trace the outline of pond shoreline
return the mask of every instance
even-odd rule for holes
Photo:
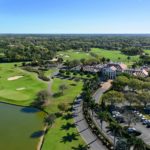
[[[25,108],[31,108],[39,110],[43,112],[47,115],[48,115],[48,112],[44,110],[31,106],[27,105],[29,106],[27,106],[16,104],[11,103],[7,102],[0,101],[1,104],[6,104],[7,105],[20,107]],[[44,126],[43,130],[44,134],[40,137],[39,142],[38,141],[36,150],[41,150],[42,148],[43,142],[44,144],[45,135],[47,128],[47,126]]]
[[[35,150],[41,150],[44,142],[45,136],[46,131],[48,128],[46,125],[43,130],[44,132],[44,133],[40,138],[39,142],[37,146],[37,149]]]

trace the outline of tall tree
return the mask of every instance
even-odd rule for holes
[[[132,92],[129,92],[125,94],[125,98],[129,104],[129,106],[132,106],[132,104],[138,102],[137,97],[137,95],[136,94]]]
[[[112,132],[114,137],[114,150],[116,146],[116,139],[117,135],[119,137],[121,137],[123,133],[123,129],[122,128],[119,124],[115,122],[111,122],[108,127],[108,131],[106,132]]]
[[[57,117],[53,114],[49,114],[46,118],[45,116],[44,123],[46,123],[46,126],[47,124],[49,129],[53,124],[56,118]]]
[[[138,93],[138,98],[140,102],[144,104],[145,108],[149,102],[150,104],[150,92],[149,91],[147,92],[143,92],[139,94]]]
[[[111,106],[116,105],[114,104],[119,103],[123,101],[124,99],[124,95],[120,92],[112,90],[113,91],[110,91],[106,93],[102,96],[102,99],[106,102],[111,104]]]

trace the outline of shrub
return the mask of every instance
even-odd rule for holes
[[[59,110],[63,111],[67,111],[68,109],[68,104],[66,103],[60,103],[58,106]]]
[[[44,81],[50,81],[50,78],[46,77],[43,72],[41,72],[38,74],[38,78],[39,78]]]

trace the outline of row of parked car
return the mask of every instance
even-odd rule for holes
[[[143,125],[146,125],[147,128],[150,128],[150,120],[147,119],[143,114],[138,111],[133,111],[134,114],[138,117],[139,117],[140,120]]]
[[[125,123],[125,119],[123,115],[118,111],[112,111],[112,117],[119,123]],[[136,129],[137,128],[132,127],[124,126],[125,130],[130,134],[132,134],[136,136],[142,135],[141,134],[141,132]]]
[[[119,123],[124,123],[125,121],[124,117],[122,115],[119,111],[112,111],[112,117]]]

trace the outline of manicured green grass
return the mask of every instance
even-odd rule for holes
[[[126,55],[121,53],[121,51],[113,50],[106,50],[97,48],[93,48],[92,51],[94,53],[101,57],[109,58],[111,61],[118,62],[123,62],[129,65],[130,65],[134,62],[138,61],[139,57],[140,56],[130,56],[130,60],[126,59],[129,57]]]
[[[48,150],[52,149],[61,150],[69,150],[73,149],[73,147],[77,148],[79,144],[84,145],[84,143],[77,131],[78,130],[74,127],[70,127],[67,131],[67,129],[63,129],[61,128],[67,124],[67,123],[72,124],[74,123],[74,120],[72,118],[68,119],[63,119],[65,118],[61,117],[57,119],[56,120],[53,126],[49,131],[45,137],[45,139],[42,150]],[[54,79],[52,87],[52,92],[54,93],[58,93],[59,91],[59,85],[64,84],[66,84],[67,88],[62,96],[58,97],[55,97],[51,99],[50,105],[47,109],[48,112],[51,113],[59,112],[58,105],[58,104],[63,103],[72,103],[77,95],[81,92],[82,86],[82,82],[77,82],[68,80]],[[71,113],[70,111],[69,113]],[[67,114],[66,112],[65,114]],[[75,140],[74,138],[75,136]]]
[[[131,56],[129,60],[128,61],[128,56],[124,54],[123,55],[120,51],[114,50],[106,50],[97,48],[93,48],[90,52],[92,52],[96,54],[101,58],[103,57],[108,58],[112,61],[117,62],[123,62],[130,66],[131,64],[132,66],[133,62],[135,62],[139,60],[139,56]],[[93,58],[90,54],[90,53],[81,52],[77,52],[72,50],[67,50],[69,51],[59,52],[58,51],[58,56],[60,56],[65,60],[70,60],[77,59],[79,60],[83,58],[87,60]],[[70,57],[67,57],[68,56]]]
[[[62,118],[58,118],[55,122],[55,123],[51,129],[49,131],[45,137],[45,141],[43,145],[42,150],[73,150],[73,147],[77,148],[79,144],[84,145],[84,144],[79,134],[78,133],[76,128],[75,127],[71,127],[71,128],[67,130],[68,129],[63,129],[61,128],[67,124],[67,123],[72,124],[73,122],[72,118],[71,120],[66,120]]]
[[[36,74],[32,73],[29,73],[23,70],[18,67],[14,67],[14,63],[10,63],[6,64],[0,64],[0,101],[6,102],[14,104],[23,105],[28,105],[32,102],[33,102],[36,97],[37,92],[46,88],[47,88],[47,84],[38,79]],[[8,78],[13,77],[15,76],[24,76],[21,78],[16,80],[10,81],[8,81]],[[26,88],[23,90],[16,90],[19,88]]]
[[[64,60],[71,60],[78,59],[79,60],[83,58],[85,59],[89,59],[93,57],[88,53],[83,52],[79,52],[72,50],[67,50],[69,51],[59,52],[58,51],[58,56],[62,57]]]
[[[49,69],[49,70],[44,72],[44,74],[48,77],[52,75],[56,70],[57,72],[57,69],[55,68],[51,68],[53,69]]]
[[[59,105],[57,104],[64,103],[72,103],[77,95],[81,92],[82,88],[82,82],[77,82],[70,80],[61,79],[55,78],[52,85],[52,93],[55,94],[59,92],[59,87],[61,84],[65,84],[67,87],[68,88],[64,90],[64,94],[62,96],[54,97],[51,98],[50,106],[47,108],[47,112],[48,111],[52,113],[58,112],[59,111],[57,107]]]

